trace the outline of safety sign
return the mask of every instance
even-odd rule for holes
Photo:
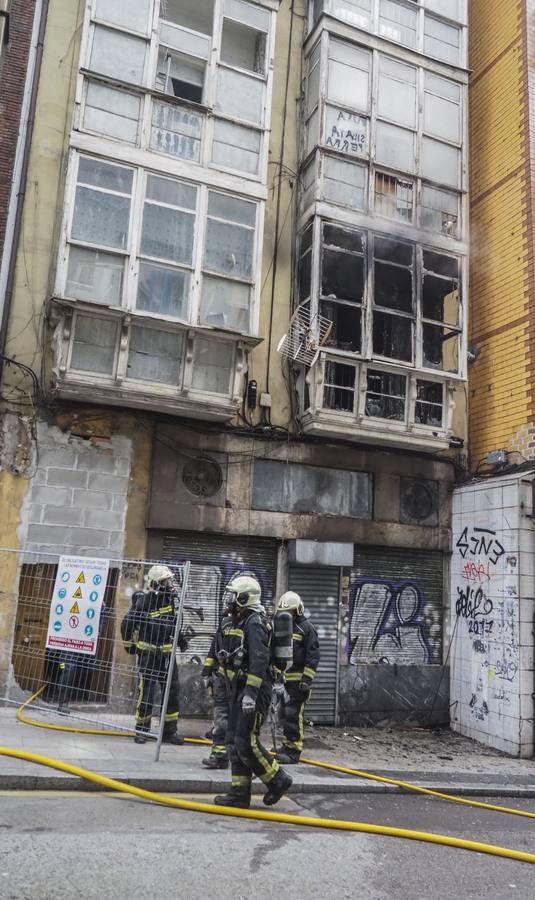
[[[59,562],[51,604],[46,645],[47,649],[62,650],[89,655],[96,655],[99,631],[99,624],[109,568],[109,560],[70,556],[61,556]]]

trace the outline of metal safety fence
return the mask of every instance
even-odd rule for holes
[[[165,731],[174,728],[178,715],[176,694],[187,689],[191,694],[193,680],[198,685],[200,698],[200,672],[221,611],[213,604],[203,607],[203,581],[192,574],[189,560],[178,564],[165,560],[103,559],[0,549],[0,618],[6,635],[12,633],[10,664],[0,702],[18,705],[32,697],[32,712],[48,723],[145,734],[146,738],[156,740],[156,760]],[[147,575],[153,565],[165,565],[172,571],[174,590],[171,601],[153,610],[146,601]]]

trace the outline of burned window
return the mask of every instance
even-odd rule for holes
[[[443,424],[443,385],[439,382],[426,381],[417,379],[416,386],[415,421],[418,424],[433,427],[442,428]]]
[[[367,373],[367,385],[365,405],[365,416],[401,421],[405,421],[406,397],[406,377],[401,375],[369,369]]]
[[[311,285],[312,242],[313,232],[313,226],[311,222],[302,233],[300,243],[300,251],[298,267],[298,292],[299,302],[302,302],[310,297]]]
[[[414,185],[412,181],[393,176],[380,172],[375,173],[375,211],[381,215],[409,222],[413,222],[413,209]]]
[[[423,359],[424,365],[449,371],[457,371],[459,362],[460,305],[459,286],[459,260],[455,257],[424,250],[423,255],[422,317]]]
[[[354,412],[356,371],[354,366],[335,362],[328,360],[325,364],[324,381],[323,408],[343,412]]]
[[[324,223],[323,230],[321,264],[320,313],[333,323],[329,344],[340,349],[355,352],[361,352],[361,313],[364,291],[364,235],[360,232]]]
[[[414,245],[403,242],[376,237],[374,244],[374,285],[373,342],[373,354],[411,362],[413,355],[413,320],[414,316],[413,279]]]

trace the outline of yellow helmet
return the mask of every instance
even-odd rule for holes
[[[254,577],[247,575],[238,575],[233,577],[226,587],[224,597],[224,603],[229,606],[235,605],[242,609],[249,608],[261,607],[261,588],[259,583]]]
[[[281,595],[277,603],[276,611],[288,611],[296,614],[300,616],[304,614],[304,605],[299,594],[290,590]]]

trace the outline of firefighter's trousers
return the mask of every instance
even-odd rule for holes
[[[243,792],[249,791],[253,775],[257,776],[264,784],[269,784],[276,774],[279,768],[278,763],[272,758],[259,739],[260,728],[268,711],[271,697],[271,689],[269,685],[264,685],[259,689],[255,714],[248,716],[244,715],[241,708],[243,689],[236,692],[230,709],[227,736],[227,742],[231,763],[232,787]]]
[[[212,737],[213,743],[211,754],[215,756],[227,757],[227,752],[226,739],[229,715],[230,699],[230,689],[224,676],[215,674],[213,678],[213,720]]]
[[[286,684],[286,689],[290,699],[285,703],[281,703],[280,710],[280,719],[283,729],[283,738],[282,743],[284,748],[293,756],[299,757],[303,749],[304,731],[304,717],[305,707],[308,696],[303,695],[298,689],[297,684],[291,682]]]
[[[170,652],[146,651],[138,654],[138,696],[136,708],[136,730],[144,732],[150,731],[155,691],[158,685],[161,693],[161,703],[163,701],[170,657]],[[172,672],[168,704],[164,727],[164,738],[176,732],[179,713],[179,691],[178,672],[176,659],[171,662]]]

